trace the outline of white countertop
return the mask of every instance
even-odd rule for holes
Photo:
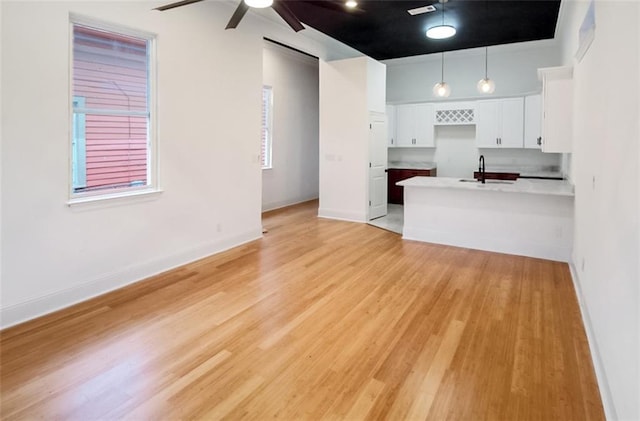
[[[442,177],[414,177],[409,179],[398,182],[397,185],[407,187],[419,187],[470,190],[482,190],[512,193],[523,193],[574,197],[574,186],[565,180],[519,179],[515,181],[488,180],[485,184],[478,182],[461,182],[460,178]]]
[[[422,169],[427,170],[436,169],[437,167],[434,162],[418,161],[391,161],[387,164],[389,169]]]

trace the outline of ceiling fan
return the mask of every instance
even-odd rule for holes
[[[286,23],[296,32],[304,29],[303,25],[289,8],[284,0],[274,0],[270,5],[275,12],[279,14]],[[238,6],[229,21],[225,29],[229,29],[236,28],[248,10],[255,4],[255,1],[247,0],[241,0]],[[199,2],[204,0],[183,0],[155,8],[155,10],[163,11]],[[264,6],[259,7],[268,7],[269,3]],[[264,0],[258,3],[264,3]]]

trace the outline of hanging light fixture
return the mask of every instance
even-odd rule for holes
[[[444,20],[444,15],[445,3],[449,0],[439,0],[442,5],[442,21],[441,25],[434,26],[430,28],[426,31],[426,37],[433,39],[444,39],[449,38],[455,35],[456,31],[455,27],[449,25],[445,25]]]
[[[244,1],[247,5],[248,6],[255,8],[265,8],[270,6],[273,4],[273,0],[244,0]]]
[[[492,94],[495,90],[495,82],[488,78],[487,74],[488,62],[488,47],[485,47],[485,77],[478,82],[477,87],[478,91],[483,94]]]
[[[345,2],[345,6],[348,8],[352,9],[356,7],[357,7],[358,4],[357,1],[353,0],[348,0]]]
[[[441,65],[441,81],[435,84],[433,88],[433,92],[435,96],[439,97],[444,98],[448,97],[450,95],[451,89],[449,85],[444,81],[444,52],[442,52]]]

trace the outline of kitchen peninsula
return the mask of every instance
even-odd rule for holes
[[[414,177],[397,183],[404,188],[404,218],[403,239],[413,240],[568,262],[571,255],[573,236],[573,215],[574,197],[573,186],[565,180],[553,180],[519,179],[515,181],[488,180],[486,185],[470,179],[439,177]]]

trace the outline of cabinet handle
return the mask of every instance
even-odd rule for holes
[[[496,138],[496,144],[499,144],[499,138]]]
[[[537,144],[540,145],[541,145],[541,141],[542,139],[543,138],[539,137],[537,139]]]

